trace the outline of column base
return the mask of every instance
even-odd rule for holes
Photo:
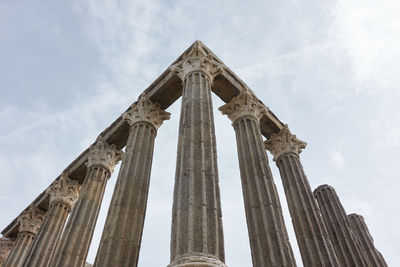
[[[186,255],[182,257],[179,258],[173,262],[168,265],[167,267],[227,267],[227,265],[226,265],[218,259],[211,256],[209,255],[195,254],[193,255]]]

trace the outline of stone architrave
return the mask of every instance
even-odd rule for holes
[[[108,266],[122,267],[123,266],[137,266],[146,210],[154,145],[157,130],[161,125],[163,121],[169,119],[171,114],[161,109],[159,103],[153,103],[146,95],[142,95],[137,103],[133,104],[130,110],[123,114],[123,118],[127,121],[130,126],[130,132],[125,151],[126,153],[120,169],[110,206],[108,212],[102,236],[96,257],[94,265],[99,267]]]
[[[14,242],[10,239],[5,237],[1,237],[3,238],[0,238],[0,266],[2,266],[2,265],[6,259],[10,252],[14,244]]]
[[[86,264],[86,259],[92,238],[104,193],[106,184],[112,173],[116,165],[122,158],[123,152],[114,145],[110,145],[100,136],[94,144],[90,148],[87,165],[87,171],[85,179],[82,185],[78,199],[75,204],[55,252],[53,255],[50,266],[65,267],[82,267]]]
[[[303,169],[299,156],[301,150],[305,148],[306,143],[296,138],[296,136],[291,134],[286,124],[278,134],[272,134],[265,144],[266,149],[273,155],[280,172],[286,197],[300,252],[304,266],[310,267],[325,266],[340,266],[325,225],[308,181]]]
[[[364,252],[366,259],[372,267],[386,267],[388,266],[383,256],[375,247],[373,239],[364,220],[363,216],[354,213],[349,215],[348,216],[352,228],[362,249]]]
[[[369,266],[367,261],[365,260],[365,256],[350,226],[350,222],[334,188],[328,185],[322,185],[314,190],[314,195],[317,200],[331,240],[335,250],[338,259],[342,267],[360,267]]]
[[[56,245],[59,240],[69,213],[70,213],[73,206],[79,195],[80,186],[77,180],[72,180],[62,174],[59,179],[54,182],[46,191],[50,198],[49,209],[46,214],[44,221],[35,239],[27,257],[23,265],[25,267],[35,266],[36,267],[45,267],[49,266],[51,257],[56,247]]]
[[[177,153],[177,161],[172,216],[171,249],[170,267],[192,267],[199,266],[208,267],[225,266],[224,246],[218,174],[214,123],[211,96],[211,84],[215,75],[223,70],[224,66],[215,61],[204,51],[199,42],[196,42],[190,51],[182,57],[182,60],[171,66],[170,70],[174,71],[183,81],[183,90]]]
[[[267,155],[263,145],[259,121],[262,116],[266,113],[267,109],[249,90],[241,92],[238,96],[234,97],[230,102],[219,108],[222,113],[226,115],[232,120],[236,135],[240,170],[247,222],[249,236],[252,256],[253,266],[269,266],[273,267],[290,266],[296,266],[292,249],[289,241],[279,198],[269,165]]]
[[[6,260],[3,265],[3,267],[21,267],[30,249],[34,239],[40,228],[42,223],[45,216],[45,213],[35,206],[31,205],[31,206],[19,216],[17,220],[19,225],[19,231],[15,242]]]

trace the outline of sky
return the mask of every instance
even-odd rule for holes
[[[363,215],[377,247],[387,260],[389,266],[400,266],[400,238],[399,223],[400,167],[398,160],[400,153],[400,75],[399,71],[400,53],[400,3],[396,0],[355,0],[223,1],[91,0],[5,1],[0,2],[0,228],[4,228],[26,207],[107,127],[186,49],[196,40],[200,40],[237,74],[299,139],[309,144],[300,156],[312,189],[322,184],[329,184],[335,188],[347,212]],[[180,104],[179,99],[167,110],[173,115],[160,127],[156,140],[148,203],[139,263],[140,267],[166,266],[169,262],[169,245]],[[215,94],[213,98],[227,266],[246,267],[252,265],[241,188],[234,131],[229,120],[217,110],[223,103]],[[87,261],[93,264],[118,172],[117,168],[108,183]],[[298,266],[302,266],[278,170],[269,154],[271,168],[279,191],[287,227]]]

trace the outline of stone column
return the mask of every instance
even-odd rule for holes
[[[280,172],[293,225],[304,266],[310,267],[317,266],[340,266],[326,228],[316,202],[314,198],[307,178],[304,172],[299,156],[301,150],[305,148],[306,143],[301,141],[291,134],[286,124],[278,134],[272,134],[269,139],[264,143],[266,147],[273,155]]]
[[[87,165],[88,168],[84,182],[82,185],[78,199],[72,211],[58,245],[56,251],[53,255],[50,266],[65,267],[84,267],[90,245],[107,182],[116,165],[122,159],[122,152],[117,149],[115,145],[109,145],[106,141],[99,137],[96,143],[90,147]]]
[[[326,185],[321,185],[314,191],[314,195],[318,203],[326,226],[340,264],[344,267],[354,267],[369,266],[365,259],[364,254],[351,229],[350,222],[342,205],[333,187]]]
[[[252,255],[253,266],[274,266],[278,267],[287,266],[296,266],[291,246],[289,240],[283,217],[279,198],[269,165],[267,155],[263,145],[259,121],[267,109],[250,91],[242,91],[238,96],[234,97],[231,101],[220,108],[221,112],[226,115],[232,120],[236,135],[240,170],[249,236]]]
[[[5,237],[1,237],[3,238],[0,238],[0,267],[4,263],[10,252],[14,244],[14,242],[10,239]]]
[[[77,180],[70,180],[67,176],[61,175],[60,179],[55,181],[46,191],[50,198],[49,209],[46,214],[44,221],[35,239],[27,257],[23,265],[24,267],[28,267],[32,266],[37,267],[45,267],[49,266],[51,257],[54,251],[61,234],[69,213],[79,194],[79,184]]]
[[[388,266],[382,254],[375,248],[373,239],[364,220],[363,216],[354,213],[349,215],[348,216],[352,228],[355,234],[366,257],[369,262],[370,266],[375,267],[386,267]]]
[[[43,221],[45,213],[35,206],[32,205],[18,217],[17,221],[19,225],[19,230],[16,241],[2,267],[21,267],[28,253],[34,239]]]
[[[162,110],[159,104],[154,104],[146,95],[142,95],[137,103],[133,104],[130,110],[123,114],[123,118],[127,121],[130,126],[130,131],[127,143],[125,156],[122,162],[116,185],[114,191],[96,258],[94,265],[99,267],[108,266],[122,267],[123,266],[137,266],[146,210],[154,145],[157,130],[161,125],[164,120],[169,119],[170,114]]]
[[[195,267],[199,266],[206,267],[224,266],[224,249],[222,219],[220,200],[214,123],[211,98],[211,85],[215,72],[219,70],[219,66],[210,58],[197,42],[188,53],[184,55],[182,60],[169,69],[176,72],[183,82],[183,90],[178,143],[177,161],[173,203],[171,241],[171,260],[170,267]]]

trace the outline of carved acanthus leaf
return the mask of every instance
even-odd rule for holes
[[[61,174],[60,179],[57,180],[53,182],[51,186],[46,190],[46,192],[50,197],[50,204],[55,203],[60,203],[60,202],[66,205],[67,205],[71,210],[73,206],[79,195],[80,187],[80,186],[77,180],[72,180],[63,174]]]
[[[268,140],[264,142],[266,150],[269,150],[274,157],[275,162],[279,156],[286,153],[291,152],[299,155],[304,148],[306,147],[307,143],[297,139],[296,135],[292,135],[287,125],[285,125],[280,131],[280,132],[276,134],[272,134]]]
[[[2,266],[1,264],[4,262],[8,255],[10,251],[14,244],[14,242],[8,238],[4,237],[0,238],[0,266]]]
[[[164,120],[168,120],[170,117],[170,113],[162,110],[159,103],[153,103],[150,99],[146,94],[142,94],[137,102],[132,105],[130,110],[126,112],[121,116],[127,121],[129,125],[133,125],[133,124],[138,122],[143,121],[147,122],[151,124],[157,129],[161,126]]]
[[[209,77],[211,81],[220,73],[227,67],[213,59],[212,55],[208,54],[204,49],[199,41],[197,41],[189,52],[183,55],[180,61],[170,66],[169,70],[176,73],[183,81],[188,74],[193,71],[201,71],[205,73]]]
[[[223,114],[228,116],[230,120],[234,123],[238,118],[245,116],[253,116],[259,120],[262,116],[266,114],[268,109],[265,105],[261,103],[249,89],[241,91],[237,96],[233,98],[226,104],[220,107],[219,109]]]
[[[122,150],[117,149],[116,145],[113,144],[111,145],[106,142],[103,137],[99,136],[95,144],[94,144],[89,148],[89,152],[87,166],[89,167],[97,165],[102,166],[109,170],[111,174],[115,167],[122,158],[123,154]]]
[[[19,232],[29,232],[35,235],[36,235],[44,219],[45,215],[43,211],[36,207],[32,205],[30,205],[28,209],[29,210],[24,211],[17,219],[17,221],[19,225]]]

